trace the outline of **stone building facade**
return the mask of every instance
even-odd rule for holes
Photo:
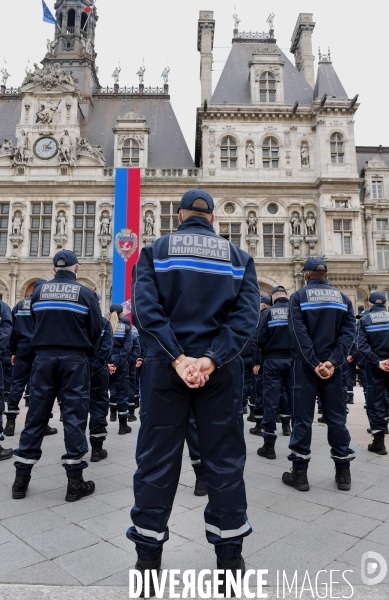
[[[142,168],[141,188],[143,245],[177,228],[177,204],[181,195],[191,187],[203,186],[213,194],[216,204],[216,232],[253,254],[261,287],[265,293],[278,282],[292,291],[302,285],[301,267],[308,256],[323,256],[330,264],[330,281],[349,295],[358,311],[363,307],[371,289],[389,290],[389,148],[355,148],[354,123],[358,106],[357,97],[348,98],[328,55],[320,55],[316,78],[312,48],[313,15],[300,13],[290,45],[295,64],[278,47],[271,21],[269,33],[241,32],[235,27],[230,54],[215,90],[212,94],[212,53],[215,24],[212,11],[201,11],[198,28],[202,104],[197,111],[196,157],[193,162],[170,103],[166,71],[162,87],[146,87],[141,68],[138,87],[121,87],[117,68],[114,87],[103,88],[99,82],[94,45],[98,18],[95,6],[89,16],[84,9],[92,4],[91,0],[58,0],[55,6],[58,25],[41,66],[35,65],[18,89],[7,88],[5,79],[0,89],[0,296],[11,305],[25,295],[38,277],[50,278],[53,254],[60,248],[73,249],[81,259],[80,281],[102,295],[101,307],[105,312],[111,299],[115,167]]]

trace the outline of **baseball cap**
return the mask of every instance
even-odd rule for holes
[[[303,271],[314,271],[327,272],[328,270],[327,265],[325,261],[319,258],[311,258],[306,261],[306,262],[302,270]]]
[[[378,301],[382,301],[378,303],[380,304],[383,303],[386,303],[386,298],[384,294],[380,292],[373,292],[369,297],[369,302],[373,304],[374,304]]]
[[[262,296],[261,299],[261,303],[262,303],[266,304],[270,306],[272,305],[272,301],[270,296]]]
[[[270,293],[272,295],[280,291],[281,292],[283,292],[287,294],[287,291],[285,287],[280,285],[278,285],[273,288]]]
[[[110,311],[111,313],[116,312],[119,314],[123,313],[123,308],[122,304],[112,304],[110,307]]]
[[[180,210],[191,210],[208,214],[212,214],[214,210],[214,202],[212,197],[209,193],[199,188],[187,191],[183,196],[180,202],[177,212]],[[192,209],[193,202],[199,198],[205,200],[208,206],[208,209],[200,208],[196,207]]]
[[[75,253],[69,250],[62,250],[58,252],[54,257],[53,262],[55,267],[69,267],[78,264],[78,259]]]

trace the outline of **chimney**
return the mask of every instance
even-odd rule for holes
[[[212,56],[215,22],[213,19],[213,11],[200,11],[200,14],[198,24],[198,50],[201,56],[200,69],[201,93],[201,104],[203,107],[205,100],[209,103],[212,95],[212,70],[213,54]]]
[[[300,13],[294,31],[291,42],[291,51],[295,56],[295,61],[297,69],[303,74],[306,80],[313,89],[315,86],[314,63],[315,58],[312,52],[312,33],[316,23],[313,22],[313,13]]]

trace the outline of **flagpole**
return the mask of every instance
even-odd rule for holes
[[[82,30],[82,32],[84,31],[88,23],[90,17],[93,11],[89,12],[87,19],[84,26]]]

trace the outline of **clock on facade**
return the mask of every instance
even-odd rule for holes
[[[53,138],[49,137],[40,137],[36,142],[34,146],[34,152],[37,157],[43,160],[48,160],[52,158],[57,154],[58,150],[58,145],[57,141]]]

